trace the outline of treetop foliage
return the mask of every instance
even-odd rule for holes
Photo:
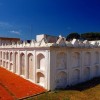
[[[71,34],[67,35],[66,40],[72,40],[74,38],[79,39],[92,41],[93,40],[100,40],[100,32],[89,32],[80,34],[76,32],[72,32],[74,33],[69,33]]]

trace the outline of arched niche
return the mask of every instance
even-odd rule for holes
[[[56,59],[56,68],[59,69],[65,69],[66,68],[67,58],[66,54],[63,52],[61,52],[57,54]]]
[[[99,67],[98,66],[94,66],[93,69],[93,77],[97,77],[99,74]]]
[[[84,58],[84,65],[86,66],[90,66],[91,62],[91,56],[90,52],[86,52]]]
[[[2,50],[0,53],[0,58],[2,58]]]
[[[10,63],[10,67],[9,67],[12,72],[13,70],[13,65],[14,64]]]
[[[2,57],[2,50],[1,52],[1,59]]]
[[[99,62],[99,52],[95,52],[95,64],[98,64]]]
[[[67,74],[63,71],[62,71],[58,73],[56,79],[56,88],[65,88],[67,85]]]
[[[13,53],[11,51],[10,56],[10,61],[12,61],[13,57]]]
[[[19,53],[15,52],[15,73],[18,73],[18,62],[19,64],[18,59],[18,54]]]
[[[79,83],[80,79],[80,70],[76,69],[75,69],[72,74],[72,84],[76,84]]]
[[[79,67],[80,65],[80,53],[76,52],[72,54],[72,61],[73,67]]]
[[[5,65],[5,61],[3,61],[3,67],[7,67]]]
[[[45,56],[42,54],[38,54],[37,57],[37,68],[43,70],[45,70]]]
[[[9,54],[10,53],[6,52],[6,60],[9,60]]]
[[[37,83],[42,86],[45,87],[45,78],[44,74],[43,74],[40,72],[38,72],[37,75]]]
[[[28,56],[28,78],[32,80],[33,82],[33,67],[34,69],[33,65],[33,61],[34,63],[33,58],[33,54],[29,53]]]
[[[8,61],[6,64],[6,68],[8,69]]]
[[[90,79],[90,68],[89,67],[85,67],[84,69],[84,73],[83,71],[84,75],[83,73],[84,81],[86,81]]]
[[[5,59],[5,52],[3,52],[3,59]]]
[[[0,65],[2,65],[2,60],[0,60]]]
[[[21,75],[25,75],[25,57],[24,53],[21,53],[20,56],[20,73]]]

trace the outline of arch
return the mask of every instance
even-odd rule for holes
[[[21,75],[25,75],[25,57],[24,53],[21,53],[20,56],[20,73]]]
[[[6,69],[6,62],[4,60],[4,66]]]
[[[11,62],[10,65],[9,70],[13,71],[13,64]]]
[[[8,69],[8,61],[6,64],[6,68]]]
[[[37,75],[37,83],[42,86],[45,87],[45,78],[44,74],[43,74],[40,72],[38,72]]]
[[[3,67],[5,67],[5,61],[3,61]]]
[[[33,80],[33,67],[34,69],[33,64],[33,54],[29,53],[28,56],[28,78],[32,80]]]
[[[91,56],[90,52],[86,52],[84,58],[84,65],[86,66],[90,66],[91,62]]]
[[[45,70],[45,56],[42,54],[38,54],[37,57],[37,68],[43,70]]]
[[[18,62],[19,64],[18,59],[18,54],[19,53],[15,52],[15,73],[18,73]]]
[[[66,68],[66,64],[67,58],[65,53],[63,52],[61,52],[57,54],[56,59],[56,68],[59,69],[65,69]]]
[[[1,52],[1,56],[0,56],[2,59],[2,50]]]
[[[5,52],[3,52],[3,59],[5,59]]]
[[[83,74],[84,72],[83,78],[84,76],[84,81],[86,81],[90,79],[90,68],[89,67],[85,67],[84,70]]]
[[[76,84],[79,83],[80,79],[80,70],[76,69],[73,71],[72,78],[72,84]]]
[[[12,61],[13,57],[13,53],[11,51],[10,56],[10,61]]]
[[[76,52],[74,54],[73,52],[72,59],[73,63],[72,61],[73,64],[73,67],[79,67],[80,65],[80,53]]]
[[[6,56],[6,60],[9,60],[9,53],[7,51]]]
[[[93,77],[97,77],[99,73],[99,67],[98,66],[94,66],[93,69]]]
[[[0,58],[2,58],[2,50],[0,53]]]
[[[67,85],[67,74],[63,71],[62,71],[57,74],[56,83],[56,88],[65,88]]]
[[[95,52],[95,64],[98,64],[99,62],[99,52]]]
[[[0,65],[2,65],[2,60],[0,60]]]

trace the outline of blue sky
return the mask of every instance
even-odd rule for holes
[[[60,35],[65,36],[71,32],[76,32],[80,33],[89,32],[100,32],[100,0],[0,0],[0,36],[13,37],[20,37],[20,38],[25,40],[28,39],[33,39],[38,34],[42,34],[57,35],[62,34]]]

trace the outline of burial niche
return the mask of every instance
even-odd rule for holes
[[[65,69],[66,67],[66,60],[67,62],[66,54],[62,52],[60,53],[58,53],[56,59],[56,68],[59,69]]]
[[[65,88],[67,85],[67,74],[64,72],[62,71],[57,74],[56,83],[56,88]]]

